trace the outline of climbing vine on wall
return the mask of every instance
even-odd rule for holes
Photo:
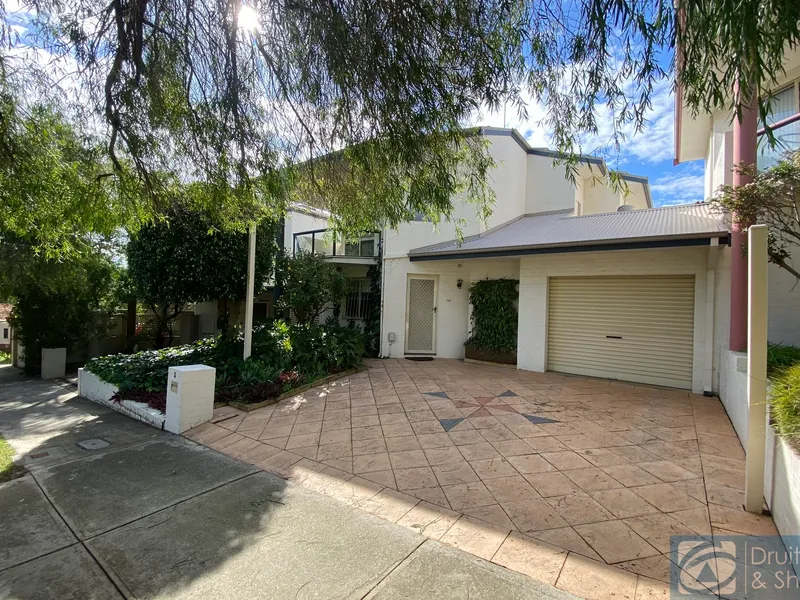
[[[518,300],[517,280],[506,279],[476,281],[470,288],[470,302],[473,306],[472,317],[472,334],[468,341],[474,348],[502,352],[516,351],[517,346],[518,316],[517,300]]]
[[[366,356],[373,358],[378,357],[380,350],[380,327],[381,305],[381,251],[379,251],[379,255],[376,259],[375,263],[368,268],[367,275],[370,285],[369,292],[368,307],[364,327]]]

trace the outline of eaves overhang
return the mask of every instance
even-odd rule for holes
[[[707,246],[712,246],[715,242],[721,245],[730,245],[730,235],[726,231],[717,233],[707,233],[691,236],[629,239],[625,240],[594,240],[590,242],[579,242],[575,243],[501,248],[466,251],[457,250],[440,252],[409,253],[410,262],[417,262],[441,260],[459,260],[489,258],[502,258],[538,255],[605,251]]]

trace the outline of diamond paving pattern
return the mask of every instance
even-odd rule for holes
[[[464,514],[474,523],[559,546],[573,553],[663,581],[669,535],[688,534],[710,535],[712,526],[728,530],[775,534],[771,519],[752,517],[741,510],[745,456],[719,400],[683,392],[551,374],[516,371],[439,359],[431,362],[369,360],[367,370],[246,414],[227,407],[216,410],[214,420],[190,431],[187,437],[297,481],[327,481],[330,489],[351,495],[353,484],[375,486],[358,504],[387,518],[400,498],[436,513],[449,525],[439,534],[446,543],[462,535],[454,524]],[[391,518],[401,519],[408,508]]]
[[[452,419],[440,419],[439,422],[445,431],[449,431],[455,427],[455,426],[464,421],[464,418],[454,418]]]
[[[523,416],[527,419],[532,423],[537,424],[554,423],[558,423],[558,420],[548,418],[534,415],[524,414]]]

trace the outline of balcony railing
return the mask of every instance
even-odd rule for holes
[[[335,235],[328,229],[317,230],[294,233],[293,238],[293,253],[296,254],[300,251],[318,253],[331,257],[344,258],[374,258],[380,255],[381,232],[375,232],[351,239],[345,239],[339,235]]]
[[[787,152],[794,151],[800,149],[800,113],[777,121],[770,126],[775,140],[774,146],[770,145],[768,136],[765,128],[758,131],[757,165],[759,171],[767,170],[783,159]]]

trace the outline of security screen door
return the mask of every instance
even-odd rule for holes
[[[406,337],[405,352],[410,353],[435,354],[436,294],[436,279],[431,277],[409,277],[407,304]]]

